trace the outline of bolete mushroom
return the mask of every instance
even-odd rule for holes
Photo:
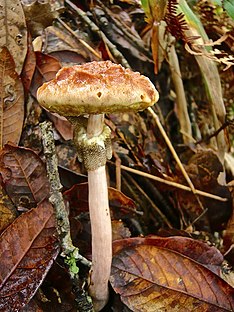
[[[112,154],[111,147],[110,130],[104,123],[104,114],[134,111],[139,111],[153,105],[158,99],[158,93],[154,86],[148,78],[114,63],[107,61],[94,62],[69,67],[64,67],[57,73],[56,78],[49,82],[44,84],[38,89],[37,98],[40,104],[48,110],[59,114],[68,118],[74,126],[74,142],[77,147],[79,160],[83,161],[88,173],[89,201],[89,208],[91,225],[92,241],[92,257],[91,280],[89,291],[93,299],[95,310],[98,311],[105,305],[108,299],[108,282],[110,274],[112,255],[112,235],[110,214],[109,209],[107,184],[105,168],[106,160],[111,158]],[[89,116],[88,120],[79,116],[87,113]]]

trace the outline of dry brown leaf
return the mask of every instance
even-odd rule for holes
[[[136,206],[132,200],[121,192],[111,187],[108,187],[108,191],[109,203],[111,211],[111,215],[112,219],[119,219],[123,218],[127,216],[132,216],[137,213]],[[81,183],[75,185],[70,189],[64,192],[64,198],[71,204],[69,205],[73,207],[73,211],[71,211],[71,215],[73,214],[77,215],[81,213],[81,212],[85,212],[89,210],[88,205],[88,183]]]
[[[122,301],[131,309],[135,312],[156,312],[171,311],[169,312],[182,311],[190,312],[197,311],[201,312],[210,311],[214,312],[229,311],[233,311],[234,305],[234,289],[216,274],[211,271],[205,266],[179,251],[173,250],[173,244],[169,245],[170,238],[163,239],[164,243],[152,245],[150,241],[149,245],[142,237],[142,244],[139,245],[140,238],[137,238],[137,245],[134,245],[134,238],[122,240],[122,249],[120,249],[121,241],[114,242],[114,255],[112,265],[111,283],[115,291],[120,294]],[[117,244],[117,252],[115,253],[115,244]],[[205,256],[210,257],[208,252]],[[211,255],[213,258],[213,251]]]
[[[52,24],[53,20],[58,16],[58,13],[53,9],[51,4],[55,1],[42,1],[34,0],[30,1],[22,0],[23,7],[26,18],[28,25],[28,26],[33,37],[40,35],[43,30],[48,26]]]
[[[36,65],[36,58],[35,53],[33,49],[32,43],[32,39],[30,35],[28,37],[28,48],[26,58],[24,64],[23,70],[21,75],[22,81],[24,85],[26,91],[28,92],[31,84],[31,82],[34,72]]]
[[[57,257],[59,249],[56,234],[54,213],[53,206],[47,201],[42,201],[37,207],[23,214],[18,218],[4,231],[0,237],[0,311],[5,312],[11,311],[12,312],[21,311],[22,307],[27,304],[43,281],[55,258]]]
[[[23,10],[21,4],[21,0],[0,0],[0,47],[6,46],[9,50],[13,58],[16,65],[16,73],[20,74],[23,66],[24,60],[26,56],[27,50],[27,31],[25,19]]]
[[[6,144],[0,154],[0,171],[4,188],[11,199],[15,205],[19,210],[23,209],[28,209],[36,206],[40,202],[45,199],[49,197],[50,188],[48,179],[46,173],[45,165],[44,164],[38,155],[31,150],[26,148],[21,148],[16,146],[12,144]]]
[[[58,60],[50,55],[44,54],[40,52],[35,52],[36,58],[36,69],[34,73],[32,81],[30,90],[32,95],[36,98],[37,90],[43,83],[48,81],[54,78],[56,74],[61,67],[61,66]]]
[[[117,240],[125,238],[129,238],[131,235],[130,231],[129,230],[125,225],[122,220],[113,220],[112,223],[112,241]]]
[[[0,186],[0,232],[2,232],[8,225],[12,223],[17,216],[17,211],[9,197],[6,195],[4,190]]]
[[[0,98],[1,111],[0,116],[1,129],[0,132],[0,145],[1,149],[8,141],[18,144],[21,134],[23,124],[24,116],[24,92],[22,83],[18,75],[15,70],[15,66],[14,61],[11,56],[7,48],[3,47],[0,51],[0,85],[1,89]]]

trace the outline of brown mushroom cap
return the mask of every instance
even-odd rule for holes
[[[51,112],[55,112],[64,116],[77,116],[85,113],[90,114],[95,114],[121,112],[134,110],[139,111],[153,105],[158,99],[158,93],[154,86],[148,78],[139,73],[124,68],[120,65],[115,64],[110,61],[102,61],[98,62],[94,61],[89,63],[62,68],[57,74],[55,79],[43,84],[38,90],[37,94],[37,98],[40,104]]]

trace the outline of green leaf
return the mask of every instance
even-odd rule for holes
[[[224,7],[228,15],[234,20],[234,4],[233,0],[224,0]]]
[[[178,10],[184,14],[186,22],[188,23],[188,26],[193,28],[197,30],[199,34],[203,39],[207,43],[209,39],[199,18],[198,17],[192,10],[188,5],[186,1],[184,0],[180,0]],[[209,46],[208,48],[207,46],[207,50],[210,50]]]
[[[67,257],[65,260],[65,262],[69,267],[70,274],[71,273],[74,275],[78,274],[79,270],[79,269],[76,264],[76,260],[74,256],[72,255],[68,256]]]
[[[218,0],[212,0],[211,3],[215,5],[221,9],[223,10],[221,11],[225,10],[228,15],[234,20],[234,1],[232,0],[222,0],[224,1]]]

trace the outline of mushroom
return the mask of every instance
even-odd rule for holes
[[[148,78],[114,63],[110,61],[102,61],[98,62],[94,61],[89,63],[62,68],[57,74],[55,79],[44,84],[38,89],[37,98],[40,104],[48,110],[59,114],[66,117],[74,126],[74,142],[77,147],[78,155],[78,160],[83,161],[88,173],[89,201],[89,208],[91,225],[92,241],[92,256],[91,279],[89,292],[93,300],[95,310],[98,311],[104,307],[108,299],[108,282],[110,274],[112,255],[112,235],[110,214],[109,209],[107,184],[105,168],[106,160],[112,157],[110,130],[104,123],[104,113],[116,113],[134,111],[139,111],[153,105],[158,99],[158,93],[154,86]],[[88,114],[90,118],[79,117],[84,114]]]

